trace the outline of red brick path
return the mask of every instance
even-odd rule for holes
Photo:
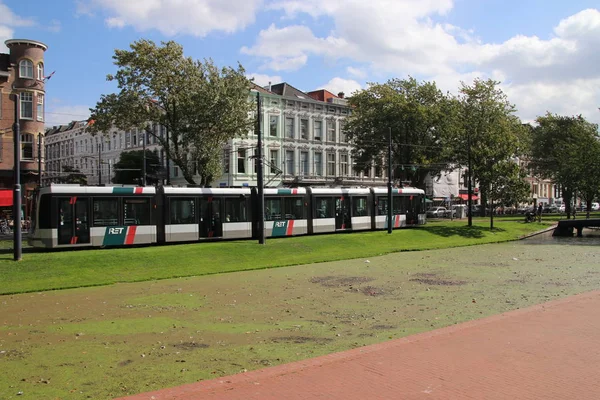
[[[200,399],[205,400],[280,400],[341,399],[345,400],[416,399],[562,399],[600,399],[600,291],[580,295],[400,339],[308,360],[164,390],[127,397],[128,400]]]

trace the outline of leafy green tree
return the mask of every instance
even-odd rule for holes
[[[517,183],[524,172],[519,169],[518,165],[510,160],[519,156],[527,145],[526,139],[526,132],[519,119],[515,116],[516,109],[508,100],[507,96],[499,89],[497,81],[475,79],[472,85],[462,84],[458,99],[460,103],[460,117],[461,129],[454,131],[457,135],[451,142],[457,163],[468,167],[468,159],[470,153],[472,181],[479,183],[482,204],[487,204],[489,196],[492,205],[500,194],[499,188],[506,188],[509,182]],[[493,229],[493,212],[489,223]],[[482,215],[485,215],[485,208],[482,208]]]
[[[68,184],[76,184],[87,185],[87,176],[78,169],[68,165],[64,165],[62,168],[62,174],[56,179],[57,183]]]
[[[149,40],[140,40],[132,43],[129,50],[116,50],[113,58],[118,70],[116,74],[107,76],[107,80],[116,82],[119,89],[118,93],[102,95],[95,108],[91,110],[91,119],[95,122],[89,127],[90,132],[107,134],[114,127],[125,130],[136,128],[145,129],[148,134],[155,136],[174,164],[178,166],[187,182],[191,184],[209,185],[221,172],[220,158],[223,145],[231,138],[247,133],[252,125],[249,115],[252,106],[248,101],[250,83],[241,64],[235,69],[228,67],[218,69],[210,59],[202,62],[184,56],[182,46],[173,41],[165,42],[160,46]],[[166,127],[169,133],[169,141],[151,128],[153,123]]]
[[[118,184],[142,184],[143,176],[143,150],[121,152],[119,160],[114,166],[114,176],[111,182]],[[161,169],[159,157],[157,153],[146,149],[146,176],[147,182],[143,185],[150,184],[156,184],[158,181],[158,176]]]
[[[591,202],[598,192],[598,131],[598,126],[587,121],[581,116],[569,117],[549,113],[536,119],[537,125],[532,132],[531,160],[530,164],[536,173],[545,178],[552,180],[561,187],[568,217],[572,214],[571,207],[575,191],[580,191],[591,208]]]
[[[387,165],[388,136],[391,128],[393,153],[394,176],[404,181],[410,181],[415,187],[423,187],[425,178],[429,172],[434,175],[449,167],[446,156],[442,150],[446,131],[452,128],[453,118],[449,118],[449,114],[452,110],[452,99],[445,95],[431,82],[418,83],[413,77],[405,80],[393,79],[383,84],[371,84],[368,89],[359,92],[348,98],[352,111],[345,128],[345,132],[354,145],[353,156],[357,163],[357,170],[362,170],[373,165],[382,166]]]

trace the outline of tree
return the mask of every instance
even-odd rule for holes
[[[445,155],[442,150],[445,132],[450,129],[453,119],[447,117],[452,108],[451,99],[445,95],[431,82],[418,83],[413,77],[405,80],[393,79],[383,84],[372,84],[366,89],[355,94],[348,99],[352,112],[345,127],[346,134],[355,145],[353,156],[357,163],[356,170],[362,170],[373,165],[382,166],[387,164],[388,135],[391,128],[393,153],[394,175],[402,180],[409,181],[416,187],[423,187],[425,178],[429,172],[434,175],[449,167]]]
[[[87,176],[80,171],[80,170],[68,165],[64,165],[62,168],[62,174],[56,179],[57,183],[68,184],[74,184],[87,185]]]
[[[142,184],[143,158],[144,151],[141,150],[121,152],[119,160],[114,167],[114,177],[111,182],[118,184]],[[161,169],[159,157],[156,153],[146,149],[146,168],[147,182],[144,184],[156,184],[158,181],[158,174]]]
[[[567,117],[549,113],[536,119],[537,126],[532,129],[531,166],[536,173],[545,178],[551,179],[561,187],[563,197],[568,217],[572,214],[571,207],[575,191],[579,190],[591,206],[591,202],[598,192],[598,157],[600,153],[598,141],[598,126],[587,121],[581,116]]]
[[[107,80],[116,82],[120,91],[112,94],[102,95],[95,108],[91,110],[91,118],[94,122],[89,129],[93,133],[107,133],[114,127],[125,130],[136,128],[144,129],[148,134],[155,137],[173,163],[178,166],[187,182],[196,185],[195,176],[199,176],[199,185],[209,185],[213,179],[221,173],[220,159],[223,145],[233,137],[247,133],[253,124],[249,117],[252,105],[248,101],[250,83],[241,64],[235,69],[228,67],[218,69],[210,59],[200,62],[184,56],[182,46],[173,41],[165,42],[160,46],[149,40],[139,40],[130,45],[131,50],[116,50],[113,58],[118,70],[116,74],[107,76]],[[152,128],[152,123],[167,127],[169,134],[169,141]]]
[[[459,96],[461,129],[454,131],[458,135],[451,141],[457,162],[464,166],[468,166],[468,158],[470,152],[472,180],[479,183],[482,204],[493,204],[507,184],[517,182],[524,173],[515,162],[510,161],[521,154],[526,146],[526,132],[519,119],[515,115],[516,109],[508,100],[506,95],[497,87],[499,83],[495,81],[475,79],[471,86],[462,83]],[[490,227],[493,228],[493,214],[491,212]],[[485,208],[482,208],[482,215],[485,215]]]

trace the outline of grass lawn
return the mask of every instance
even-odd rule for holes
[[[551,222],[525,224],[522,217],[499,217],[494,220],[494,230],[489,230],[489,218],[474,218],[473,227],[467,227],[467,219],[451,221],[432,221],[419,228],[396,230],[390,235],[383,231],[276,239],[269,239],[266,246],[259,245],[254,241],[240,241],[199,243],[180,245],[35,253],[24,253],[22,262],[14,262],[8,248],[0,257],[0,274],[3,283],[0,287],[0,294],[11,294],[91,286],[107,285],[120,282],[133,282],[277,267],[374,256],[395,252],[446,248],[514,240],[522,236],[548,227]]]

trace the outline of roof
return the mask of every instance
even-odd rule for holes
[[[271,85],[271,91],[276,94],[278,94],[285,98],[310,102],[314,102],[323,103],[312,98],[306,93],[301,91],[285,82],[281,83],[275,85]]]

